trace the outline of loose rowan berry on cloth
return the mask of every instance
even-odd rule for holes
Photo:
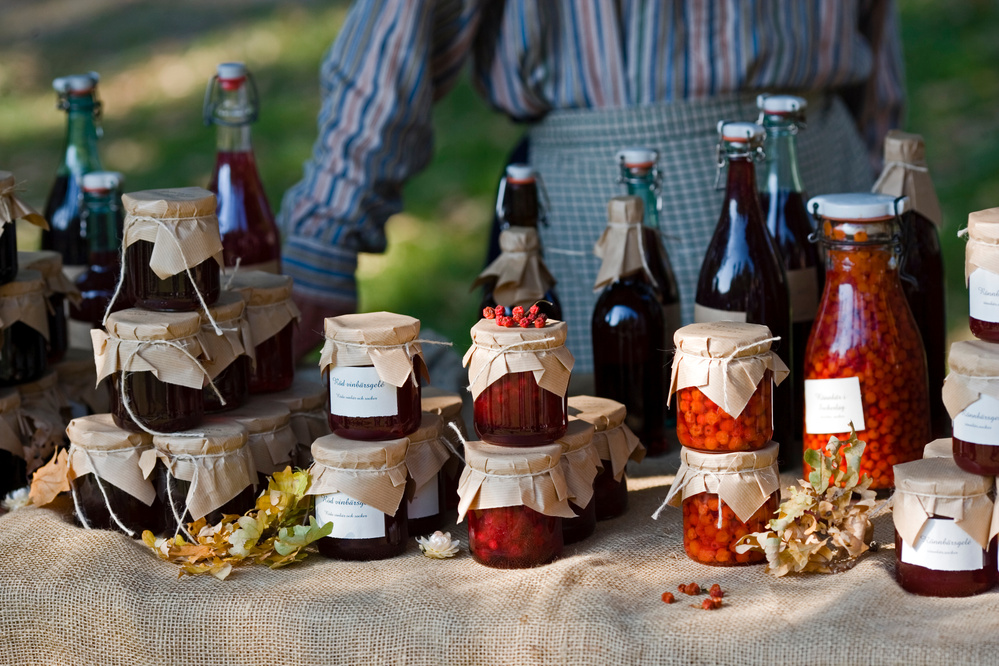
[[[672,604],[675,600],[674,595],[670,592],[664,592],[662,595],[662,601],[668,604]]]

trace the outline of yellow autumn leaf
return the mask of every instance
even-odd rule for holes
[[[62,492],[70,491],[68,452],[64,449],[60,449],[49,462],[34,472],[29,493],[29,499],[34,506],[43,506],[49,504]]]

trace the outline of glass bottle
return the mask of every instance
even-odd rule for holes
[[[791,380],[774,389],[774,403],[783,407],[775,412],[774,437],[777,442],[791,442],[795,408],[792,388],[794,373],[792,354],[793,345],[788,287],[784,267],[773,239],[767,231],[757,192],[754,161],[761,154],[765,131],[757,124],[739,122],[720,122],[719,167],[728,164],[726,189],[720,218],[701,267],[695,303],[695,321],[700,322],[728,320],[767,325],[778,340],[773,343],[773,348],[791,371]]]
[[[815,226],[804,205],[807,200],[801,181],[798,164],[796,135],[805,125],[806,99],[788,95],[762,95],[757,98],[757,105],[761,112],[761,123],[766,132],[765,147],[766,158],[760,171],[759,196],[767,227],[785,267],[792,317],[792,360],[794,369],[802,368],[806,345],[822,291],[824,272],[817,246],[808,239]],[[799,370],[793,374],[793,389],[796,408],[793,413],[793,440],[781,449],[781,462],[800,464],[800,436],[803,431],[804,377]]]
[[[208,189],[218,196],[218,212],[225,266],[230,267],[238,265],[243,269],[253,269],[280,273],[280,238],[273,214],[260,179],[250,138],[252,124],[257,120],[259,108],[255,81],[243,63],[221,63],[207,88],[204,109],[204,124],[217,126],[217,158]]]
[[[81,222],[82,198],[81,191],[83,174],[102,169],[96,144],[101,133],[98,126],[102,105],[98,99],[96,88],[100,76],[95,72],[61,77],[53,80],[53,87],[58,94],[57,108],[67,111],[68,119],[64,157],[57,171],[56,178],[48,196],[44,215],[50,227],[42,236],[42,249],[55,250],[62,255],[64,268],[70,279],[74,279],[87,263],[89,253],[86,228]]]

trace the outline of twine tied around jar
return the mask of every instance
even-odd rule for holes
[[[182,531],[187,538],[193,542],[197,540],[185,527],[183,518],[190,513],[190,503],[187,497],[184,498],[184,514],[178,515],[172,492],[172,484],[169,477],[164,482],[167,492],[167,500],[176,523],[175,536]],[[170,456],[176,461],[184,460],[192,463],[194,472],[190,485],[188,496],[193,494],[198,482],[200,467],[197,463],[198,459],[217,458],[225,456],[227,452],[212,454],[178,454]],[[168,466],[171,477],[174,471]]]
[[[556,337],[545,337],[536,339],[525,341],[504,346],[499,348],[491,346],[481,345],[475,342],[472,343],[471,348],[483,351],[487,353],[488,359],[483,362],[479,370],[466,387],[469,392],[473,392],[473,387],[479,380],[484,372],[488,372],[491,366],[492,362],[507,352],[528,349],[533,345],[556,341]],[[547,350],[546,349],[535,350],[539,356],[545,355]]]
[[[71,443],[70,448],[70,459],[75,451],[82,451],[92,469],[91,473],[103,497],[106,509],[110,517],[118,527],[128,536],[134,538],[135,532],[126,526],[117,516],[111,506],[109,498],[97,470],[97,466],[93,462],[91,451],[82,447],[78,447]],[[71,492],[75,510],[82,526],[88,531],[93,529],[86,519],[81,507],[75,485],[71,485]],[[149,450],[148,446],[141,445],[124,449],[117,449],[110,453],[117,454],[134,452],[141,449]]]

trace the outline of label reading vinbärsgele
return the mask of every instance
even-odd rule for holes
[[[999,275],[978,267],[969,277],[969,315],[976,320],[995,323],[999,321]]]
[[[963,441],[983,445],[999,446],[999,400],[987,395],[981,395],[980,399],[965,408],[953,421],[953,436]]]
[[[985,562],[985,552],[980,545],[958,526],[954,520],[934,518],[929,518],[923,528],[914,547],[907,544],[903,539],[901,557],[902,562],[937,571],[970,571],[983,569]]]
[[[398,391],[396,387],[381,380],[375,368],[371,366],[354,367],[336,366],[329,369],[330,403],[331,414],[350,417],[371,417],[394,416],[398,414]]]
[[[330,537],[344,539],[359,539],[380,538],[386,535],[384,513],[342,493],[333,493],[317,496],[315,500],[315,512],[317,521],[321,526],[332,521],[333,527]]]

